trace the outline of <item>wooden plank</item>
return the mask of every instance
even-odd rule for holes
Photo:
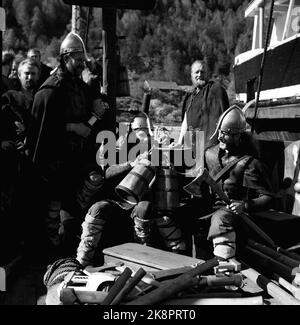
[[[298,132],[287,131],[281,130],[283,131],[277,130],[279,131],[259,131],[259,133],[255,135],[256,139],[258,140],[262,140],[272,142],[295,141],[299,139],[300,133]],[[265,122],[261,123],[262,127],[265,127],[267,123],[264,121]],[[263,121],[261,120],[257,120],[257,122],[261,122]],[[286,123],[286,119],[285,121],[281,121],[282,123]],[[258,123],[256,123],[256,128],[257,126]],[[268,120],[268,124],[270,120]],[[292,118],[291,121],[293,121]]]
[[[298,102],[297,104],[291,105],[280,105],[277,107],[259,107],[257,116],[258,119],[282,119],[284,118],[289,119],[300,118],[300,105]],[[250,107],[246,110],[245,115],[247,119],[251,119],[254,117],[255,107]]]
[[[140,263],[134,262],[128,260],[124,260],[121,258],[108,255],[104,255],[104,262],[105,264],[110,263],[116,263],[122,261],[124,264],[126,266],[133,270],[135,272],[137,272],[140,267],[142,266],[145,271],[148,272],[152,272],[160,270],[159,268],[153,267],[148,266]]]
[[[124,264],[131,263],[148,267],[155,269],[162,270],[167,270],[167,269],[180,267],[193,265],[197,263],[204,263],[204,260],[196,259],[191,257],[173,253],[135,243],[127,243],[120,245],[116,246],[107,248],[103,250],[105,261],[115,259],[124,261]]]

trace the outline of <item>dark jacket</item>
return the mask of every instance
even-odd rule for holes
[[[91,92],[88,86],[80,78],[74,78],[70,75],[56,72],[47,79],[37,92],[34,101],[32,109],[32,113],[35,123],[35,132],[30,142],[32,154],[36,164],[41,165],[46,165],[52,162],[69,160],[75,157],[84,156],[86,151],[89,151],[90,147],[94,146],[96,142],[95,138],[91,138],[85,139],[75,134],[66,131],[66,123],[87,123],[92,114],[92,100],[96,97]]]
[[[187,93],[184,99],[183,104],[183,117],[186,112],[187,116],[187,122],[188,130],[198,129],[205,132],[205,147],[209,147],[213,144],[216,144],[216,136],[214,139],[210,140],[211,135],[213,134],[217,123],[220,116],[229,106],[229,102],[227,94],[224,88],[217,82],[210,81],[197,92],[195,88],[192,93]]]
[[[51,68],[43,63],[41,63],[40,66],[40,75],[38,83],[39,83],[39,86],[43,84],[50,75],[50,74],[52,70]]]

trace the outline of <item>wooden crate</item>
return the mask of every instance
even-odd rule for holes
[[[173,253],[135,243],[126,243],[121,245],[110,247],[103,250],[104,258],[104,263],[119,262],[123,262],[125,266],[131,267],[135,272],[141,267],[146,271],[150,271],[165,270],[173,268],[176,268],[193,265],[197,263],[201,263],[205,262],[202,260],[178,254]]]

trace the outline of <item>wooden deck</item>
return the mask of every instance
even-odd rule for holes
[[[46,270],[46,266],[35,263],[26,263],[23,261],[17,268],[14,273],[9,276],[7,284],[7,291],[4,292],[0,292],[0,306],[26,306],[45,305],[47,290],[43,283],[43,276]],[[281,303],[275,299],[266,295],[260,287],[255,283],[248,279],[245,279],[244,285],[240,291],[243,297],[262,296],[263,298],[264,305],[281,305]]]
[[[30,256],[23,256],[19,263],[15,266],[13,271],[9,276],[7,280],[7,286],[6,291],[0,291],[0,306],[14,306],[21,305],[26,306],[45,305],[47,289],[43,283],[43,277],[46,271],[49,261],[44,261],[47,256],[47,250],[42,253],[38,253],[31,250]],[[141,251],[139,255],[137,250],[127,252],[126,255],[131,256],[131,259],[126,258],[115,248],[104,250],[106,263],[121,260],[123,263],[126,259],[126,265],[130,266],[134,263],[136,267],[142,267],[146,269],[151,265],[159,269],[166,269],[165,264],[172,268],[180,266],[193,264],[196,259],[188,256],[179,255],[178,259],[167,259],[169,253],[163,251],[160,259],[158,254],[154,254],[147,255],[153,248],[148,248],[146,252]],[[282,305],[279,301],[269,296],[255,283],[249,279],[246,279],[243,287],[240,291],[242,296],[247,297],[262,296],[265,305]],[[158,259],[159,268],[154,262]]]

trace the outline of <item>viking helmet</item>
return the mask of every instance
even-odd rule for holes
[[[67,54],[67,53],[82,52],[86,55],[86,51],[84,43],[82,39],[78,34],[74,32],[70,32],[65,38],[61,44],[60,49],[60,55]]]
[[[246,131],[246,120],[243,111],[236,105],[234,105],[230,107],[224,112],[223,112],[218,121],[217,126],[214,133],[213,134],[210,139],[212,139],[215,135],[219,129],[228,133],[232,133],[233,134],[238,133],[242,133]]]
[[[131,126],[132,130],[134,130],[140,128],[147,128],[149,132],[150,136],[151,135],[153,134],[152,129],[153,131],[153,126],[150,120],[148,115],[147,114],[142,112],[138,116],[134,117],[133,122],[132,120]]]

